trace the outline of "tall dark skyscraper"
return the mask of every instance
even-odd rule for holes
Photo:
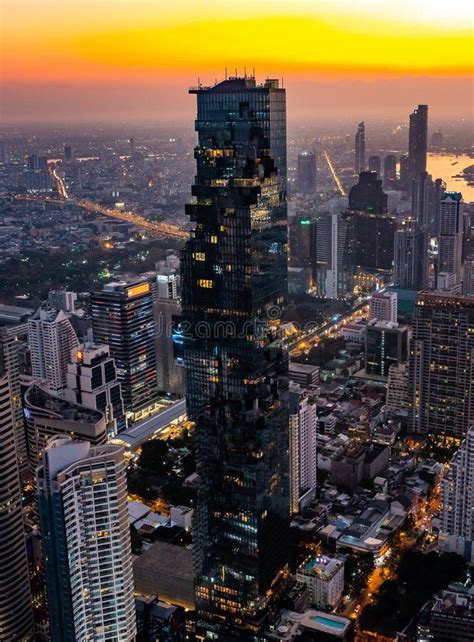
[[[396,189],[397,183],[397,174],[396,167],[397,161],[396,156],[390,154],[384,157],[384,166],[383,185],[385,189]]]
[[[409,120],[409,180],[415,180],[421,172],[426,172],[427,152],[428,118],[428,105],[419,105],[410,115]]]
[[[351,188],[349,195],[349,209],[357,211],[382,214],[387,212],[387,206],[388,196],[383,192],[382,183],[375,172],[361,172],[358,183]]]
[[[302,194],[310,195],[315,193],[316,189],[316,158],[314,152],[305,151],[298,155],[298,192]]]
[[[183,287],[182,305],[185,340],[186,391],[189,418],[195,422],[196,465],[201,479],[196,512],[194,552],[197,609],[203,619],[244,628],[265,610],[286,573],[289,505],[288,451],[289,445],[287,359],[276,333],[287,290],[286,151],[286,119],[285,92],[274,79],[257,86],[254,77],[228,79],[209,88],[200,87],[190,90],[197,98],[197,120],[198,144],[195,151],[198,172],[192,191],[195,201],[186,208],[195,226],[183,253],[182,269]]]
[[[364,122],[360,122],[355,137],[355,158],[354,169],[356,174],[360,174],[361,172],[365,171],[365,126]]]
[[[415,220],[408,219],[403,221],[395,233],[394,248],[394,285],[403,288],[418,290],[424,286],[426,278],[426,266],[424,262],[426,255],[424,245],[424,236],[418,224]]]

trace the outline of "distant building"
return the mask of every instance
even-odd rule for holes
[[[121,390],[121,385],[118,379],[114,359],[110,357],[109,346],[86,343],[80,345],[71,352],[71,362],[67,367],[67,387],[65,391],[65,399],[77,403],[89,408],[101,411],[105,415],[107,426],[107,435],[111,437],[126,429],[126,421]]]
[[[369,321],[376,319],[379,321],[386,321],[394,323],[397,323],[397,294],[394,292],[379,292],[372,295],[369,301]]]
[[[396,156],[390,154],[384,157],[384,162],[383,185],[384,189],[392,190],[397,188],[397,160]]]
[[[316,607],[325,609],[327,608],[334,609],[340,601],[344,590],[344,562],[342,559],[320,556],[304,562],[298,569],[296,575],[296,580],[308,586],[310,590],[311,602]]]
[[[305,151],[298,155],[298,192],[301,194],[310,195],[314,195],[316,191],[316,157],[314,153],[315,152]]]
[[[304,389],[318,386],[320,382],[320,367],[308,364],[303,364],[292,361],[289,362],[289,371],[288,376],[290,381],[299,385]]]
[[[382,187],[382,180],[378,178],[376,172],[366,171],[360,173],[358,183],[352,187],[349,193],[349,209],[361,212],[380,214],[387,213],[387,208],[388,198]]]
[[[424,263],[426,256],[424,249],[424,236],[417,222],[410,219],[405,219],[394,233],[394,275],[393,280],[396,287],[418,290],[426,285],[426,266]]]
[[[436,152],[439,152],[443,147],[443,136],[442,132],[438,129],[437,131],[433,132],[431,139],[431,149]]]
[[[474,298],[438,292],[421,291],[418,295],[413,322],[413,336],[410,345],[410,388],[414,413],[414,432],[435,434],[439,434],[459,439],[464,437],[468,429],[474,422],[474,361],[472,357],[474,350]]]
[[[364,122],[360,122],[355,137],[355,155],[354,170],[356,174],[360,174],[361,172],[365,171],[365,126]]]
[[[72,147],[69,145],[64,145],[63,158],[65,162],[69,162],[73,160],[73,154]]]
[[[358,211],[348,211],[345,215],[349,229],[348,234],[349,240],[346,246],[347,263],[352,264],[353,271],[358,275],[361,271],[371,273],[381,271],[393,272],[394,240],[397,227],[397,220],[393,215]]]
[[[439,226],[439,245],[438,274],[445,273],[452,275],[453,282],[457,285],[461,283],[462,263],[463,227],[460,207],[462,200],[462,195],[458,192],[446,192],[440,203]],[[438,282],[438,289],[444,289],[441,282]]]
[[[27,435],[28,453],[31,469],[35,470],[40,460],[49,437],[67,435],[79,440],[89,442],[94,446],[103,444],[107,442],[106,419],[103,413],[51,394],[46,390],[37,384],[32,384],[27,390],[24,396],[24,411]]]
[[[312,284],[312,275],[311,268],[307,267],[288,267],[288,292],[291,294],[305,294],[310,291]]]
[[[473,523],[474,501],[474,426],[468,429],[465,439],[451,461],[447,473],[441,481],[441,506],[440,517],[441,525],[438,543],[441,551],[454,552],[464,557],[470,564],[474,564],[474,536]]]
[[[400,158],[399,186],[399,188],[403,192],[407,192],[411,186],[411,182],[409,174],[409,159],[407,155],[402,155]]]
[[[365,359],[365,370],[367,375],[373,375],[387,379],[390,366],[407,360],[408,340],[408,328],[392,322],[378,322],[367,325]]]
[[[156,359],[155,324],[153,313],[152,286],[146,278],[134,278],[106,284],[101,290],[91,293],[91,301],[94,342],[109,345],[110,355],[114,358],[127,416],[134,420],[138,418],[156,403],[158,392],[156,374],[157,363]]]
[[[307,504],[315,498],[316,488],[317,455],[316,442],[318,419],[316,402],[309,397],[308,393],[295,384],[290,386],[289,399],[290,450],[290,489],[291,511],[296,514]]]
[[[32,317],[28,319],[28,342],[31,350],[32,374],[36,379],[48,382],[49,387],[52,392],[57,392],[63,389],[67,383],[67,364],[69,363],[71,351],[79,345],[79,341],[71,324],[64,311],[53,308],[47,304],[43,304]]]
[[[75,312],[75,303],[77,299],[77,293],[71,291],[63,290],[53,290],[48,293],[48,301],[50,306],[58,310],[62,310],[66,312]]]
[[[463,294],[470,296],[474,296],[474,254],[465,259],[463,267]]]
[[[125,465],[122,448],[112,445],[93,447],[87,442],[75,442],[64,436],[49,440],[37,473],[39,510],[49,609],[50,634],[53,642],[92,639],[99,634],[102,640],[111,642],[118,640],[125,642],[135,640],[136,626],[130,533],[127,515],[127,485]]]
[[[428,105],[418,105],[418,108],[411,113],[409,119],[409,151],[408,155],[409,161],[409,180],[415,180],[421,172],[426,172],[427,154],[428,118]]]
[[[314,270],[315,248],[315,231],[316,227],[315,223],[310,217],[298,215],[292,218],[289,227],[289,251],[290,265],[294,267],[306,267],[311,266]]]
[[[386,403],[385,408],[388,414],[395,414],[401,411],[408,411],[411,407],[411,403],[408,384],[409,378],[408,364],[404,361],[390,365],[388,372],[388,377]]]
[[[440,204],[445,192],[445,184],[440,178],[433,180],[432,176],[426,172],[421,172],[412,182],[412,212],[420,228],[426,234],[426,245],[428,245],[429,239],[439,234],[440,216]]]
[[[381,160],[380,156],[376,155],[374,155],[369,157],[368,162],[368,171],[371,172],[375,172],[380,178],[381,174]]]

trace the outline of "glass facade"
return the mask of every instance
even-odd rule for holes
[[[197,175],[192,192],[195,200],[186,209],[195,226],[182,256],[183,312],[180,334],[183,338],[188,414],[195,424],[198,470],[201,479],[194,530],[194,554],[197,608],[203,618],[242,625],[258,615],[267,605],[286,572],[289,517],[288,443],[288,362],[277,335],[287,289],[286,149],[285,91],[273,80],[257,86],[253,78],[234,78],[210,87],[190,90],[197,95],[198,111],[196,125],[199,140],[195,152]]]

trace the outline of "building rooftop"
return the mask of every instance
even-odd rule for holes
[[[39,385],[34,382],[28,389],[25,394],[25,400],[27,408],[35,408],[46,412],[50,415],[57,419],[61,419],[94,425],[105,420],[104,414],[101,412],[64,399],[48,392]]]

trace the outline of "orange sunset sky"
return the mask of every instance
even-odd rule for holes
[[[288,113],[293,120],[327,117],[399,116],[408,113],[417,102],[427,102],[439,119],[450,117],[472,117],[473,101],[472,71],[474,66],[473,13],[471,0],[220,0],[0,0],[2,29],[0,48],[2,81],[1,116],[6,121],[64,121],[160,119],[168,121],[192,118],[194,100],[187,95],[187,87],[199,78],[206,84],[224,76],[224,67],[230,72],[256,69],[257,76],[284,77],[288,93]]]

